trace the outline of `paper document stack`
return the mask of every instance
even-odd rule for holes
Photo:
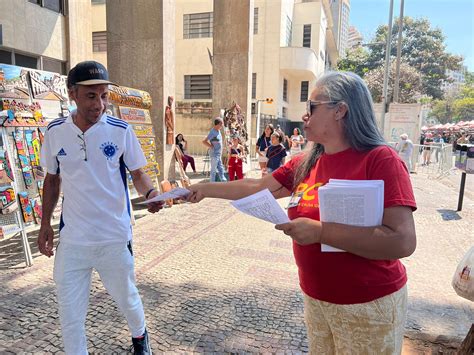
[[[320,216],[321,222],[331,222],[359,226],[376,226],[382,224],[384,205],[384,180],[350,180],[330,179],[328,183],[318,189]],[[344,250],[339,249],[323,244],[321,244],[321,251],[326,252],[339,252]]]

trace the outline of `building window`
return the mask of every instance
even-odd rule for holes
[[[252,73],[252,87],[251,98],[254,99],[256,98],[256,93],[257,79],[257,75],[256,73]]]
[[[292,23],[291,19],[287,16],[286,27],[286,46],[291,46],[292,28]]]
[[[62,0],[43,0],[43,7],[59,13],[62,13]]]
[[[287,97],[288,91],[288,83],[287,79],[284,79],[283,82],[283,100],[286,102],[288,102],[288,95]]]
[[[106,0],[91,0],[91,3],[94,4],[105,4],[106,2]]]
[[[38,58],[36,57],[31,56],[17,53],[15,53],[15,65],[29,68],[38,69]]]
[[[309,81],[303,81],[302,80],[301,85],[300,102],[306,102],[308,99]]]
[[[183,39],[199,38],[203,38],[212,37],[213,33],[213,12],[207,12],[205,13],[187,14],[183,15]]]
[[[93,48],[93,52],[106,52],[107,50],[107,32],[105,31],[101,31],[99,32],[93,32],[92,34]]]
[[[64,14],[65,12],[65,0],[27,0],[31,3],[33,3],[53,11],[59,13]]]
[[[212,75],[184,75],[184,86],[185,99],[212,99]]]
[[[66,75],[66,63],[59,60],[45,57],[42,57],[42,70],[57,73],[64,75]]]
[[[8,51],[4,50],[0,50],[0,63],[8,64],[12,64],[12,53]]]
[[[253,34],[258,34],[258,10],[259,10],[258,8],[254,8],[254,21],[253,30]]]
[[[284,107],[282,109],[282,116],[283,118],[287,118],[288,116],[287,109],[288,108]]]
[[[303,28],[303,47],[311,48],[311,25],[304,25]]]

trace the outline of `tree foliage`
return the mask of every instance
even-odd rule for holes
[[[461,57],[447,53],[446,46],[444,42],[445,38],[442,32],[439,28],[432,28],[430,22],[426,19],[414,19],[410,17],[404,17],[402,40],[401,55],[404,61],[415,68],[422,73],[423,84],[426,94],[436,99],[443,99],[443,92],[441,88],[442,82],[447,79],[446,74],[447,69],[455,70],[459,69],[462,61]],[[385,57],[385,46],[381,45],[377,46],[373,46],[369,54],[368,66],[378,66],[382,65]],[[399,22],[397,18],[392,28],[391,47],[391,57],[396,58]],[[379,26],[375,34],[374,42],[385,42],[388,31],[388,26]]]
[[[422,76],[417,70],[406,63],[400,63],[399,88],[399,102],[404,103],[415,103],[422,95]],[[364,78],[371,92],[373,100],[376,102],[382,102],[384,70],[381,66],[367,73]],[[396,63],[392,63],[389,75],[391,82],[394,82],[396,67]],[[393,97],[393,84],[388,87],[387,97],[389,98]]]
[[[474,119],[474,97],[469,97],[467,98],[462,98],[454,101],[453,106],[453,111],[456,121],[465,120],[469,121],[470,120]]]
[[[432,110],[429,114],[429,117],[434,117],[441,123],[464,120],[470,120],[474,119],[474,78],[473,74],[468,72],[465,76],[466,81],[454,95],[446,95],[445,100],[437,100],[433,101],[431,106]]]
[[[337,64],[337,70],[354,72],[355,73],[362,77],[369,71],[367,64],[369,53],[362,47],[357,47],[351,50],[348,50],[345,57],[340,59]]]
[[[426,19],[414,19],[410,17],[404,17],[402,37],[401,60],[418,71],[421,75],[422,93],[439,100],[443,98],[442,83],[447,79],[446,74],[447,69],[455,70],[459,69],[463,58],[446,52],[445,38],[441,30],[437,28],[432,28],[430,22]],[[389,26],[383,25],[377,28],[376,33],[367,50],[360,48],[351,51],[347,60],[343,58],[338,65],[338,69],[345,70],[352,70],[359,74],[364,76],[374,70],[384,68],[386,47],[385,45]],[[399,25],[397,18],[392,28],[391,45],[391,61],[394,62],[397,54],[398,29]],[[394,85],[392,80],[389,86]]]

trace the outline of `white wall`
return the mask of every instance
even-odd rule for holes
[[[67,54],[65,28],[66,22],[64,16],[55,12],[26,1],[12,0],[1,0],[0,23],[2,24],[3,38],[3,46],[7,47],[28,53],[45,56],[63,61],[67,60]]]
[[[176,100],[180,101],[184,100],[184,75],[207,75],[212,74],[212,67],[208,54],[207,47],[213,54],[213,42],[212,38],[203,38],[183,39],[183,14],[189,14],[200,13],[213,11],[213,2],[210,0],[203,1],[181,0],[176,2],[176,93]],[[195,101],[212,101],[210,100],[204,100],[200,99]]]

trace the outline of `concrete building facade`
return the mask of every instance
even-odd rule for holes
[[[42,0],[1,0],[0,23],[0,63],[11,64],[25,67],[45,70],[65,74],[70,67],[81,61],[92,58],[91,17],[91,1]]]
[[[317,78],[326,70],[334,66],[341,52],[343,42],[342,37],[343,11],[333,11],[335,7],[341,9],[349,6],[349,0],[253,0],[253,11],[249,11],[253,17],[252,34],[251,87],[252,111],[253,115],[251,132],[255,132],[256,103],[261,99],[261,118],[293,122],[299,122],[305,109],[305,103]],[[0,62],[64,73],[79,61],[92,58],[107,65],[107,45],[106,0],[94,0],[68,1],[64,0],[2,0],[2,11],[0,15]],[[176,132],[182,132],[189,135],[207,130],[212,116],[213,33],[214,21],[213,0],[175,0],[175,35],[176,45],[175,74]],[[271,104],[265,102],[266,97],[274,100]],[[332,18],[334,13],[338,13],[337,19]],[[24,21],[14,21],[20,17]]]
[[[348,39],[348,43],[347,41],[348,48],[353,48],[362,45],[363,39],[363,37],[356,27],[352,26],[350,26],[349,28]]]
[[[253,12],[253,49],[251,95],[254,106],[253,113],[256,114],[255,104],[257,100],[273,98],[273,104],[261,103],[261,113],[263,117],[283,118],[292,121],[299,121],[305,108],[304,104],[316,79],[326,70],[334,66],[340,54],[340,39],[338,44],[334,35],[341,32],[340,28],[342,20],[334,24],[330,0],[255,0]],[[212,74],[214,13],[212,0],[177,0],[175,29],[176,47],[176,85],[177,131],[189,131],[189,119],[206,116],[210,119],[212,115]],[[99,33],[105,31],[104,4],[96,0],[92,7],[93,15],[93,38],[101,39]],[[99,50],[100,45],[94,45],[94,57],[103,62],[104,52]],[[345,0],[340,3],[348,6],[349,1]],[[194,120],[193,125],[201,126]]]
[[[340,57],[344,57],[348,48],[349,27],[350,5],[350,0],[330,0],[330,2],[333,20],[333,28],[334,36],[339,53]]]

